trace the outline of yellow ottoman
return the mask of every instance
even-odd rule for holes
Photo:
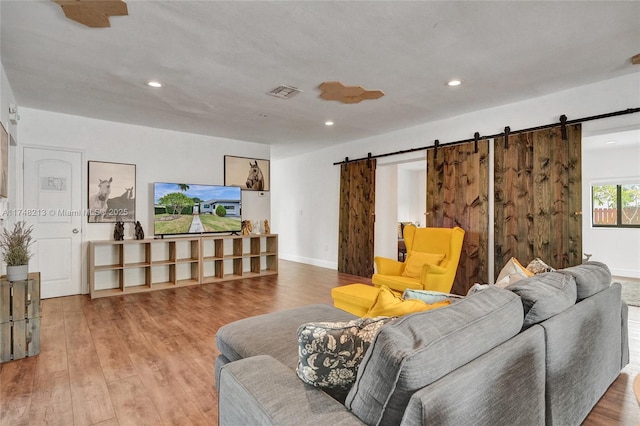
[[[369,285],[357,283],[344,286],[336,287],[331,290],[331,294],[334,301],[334,307],[338,308],[358,316],[361,317],[365,315],[373,304],[379,290],[379,288]]]

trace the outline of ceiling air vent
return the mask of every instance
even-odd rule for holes
[[[303,91],[295,87],[285,85],[281,85],[266,94],[284,99],[288,99]]]

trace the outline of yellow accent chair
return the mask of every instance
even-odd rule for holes
[[[407,256],[404,262],[377,256],[375,258],[376,272],[372,277],[372,281],[375,286],[385,285],[391,289],[402,292],[406,289],[429,290],[449,293],[453,285],[462,249],[465,231],[461,227],[447,228],[418,228],[414,225],[406,225],[404,229],[404,236],[407,252]]]

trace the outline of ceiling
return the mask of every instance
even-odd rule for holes
[[[129,16],[111,17],[111,28],[92,29],[65,18],[60,6],[50,1],[0,1],[0,55],[18,106],[272,145],[272,157],[292,155],[501,104],[509,103],[640,71],[629,59],[640,52],[640,2],[524,1],[497,2],[375,1],[127,1]],[[321,99],[319,85],[328,80],[385,92],[383,97],[350,105]],[[265,94],[281,84],[297,87],[303,92],[287,100]],[[165,85],[157,90],[144,84],[155,78]],[[463,81],[461,86],[450,88],[445,83],[454,77]],[[324,126],[326,120],[335,121],[335,126]]]

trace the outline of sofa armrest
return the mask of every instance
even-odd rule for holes
[[[342,425],[364,425],[346,407],[322,391],[304,383],[296,376],[295,372],[270,356],[260,355],[232,362],[223,366],[220,372],[219,411],[219,425],[257,424],[264,425],[286,425],[290,424],[315,426],[323,424]]]
[[[376,270],[378,274],[385,275],[391,275],[396,276],[401,275],[404,270],[405,264],[393,259],[376,256],[374,259],[376,266]]]

